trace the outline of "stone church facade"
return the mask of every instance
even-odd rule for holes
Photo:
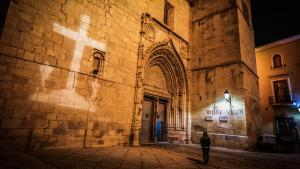
[[[253,148],[257,135],[261,134],[261,124],[254,44],[249,0],[157,0],[153,1],[143,0],[40,0],[36,1],[20,0],[12,0],[9,4],[1,34],[0,49],[0,149],[25,149],[91,147],[115,145],[138,145],[146,143],[159,142],[198,143],[203,131],[208,131],[214,145],[238,148]],[[224,91],[230,92],[229,100],[224,98]]]

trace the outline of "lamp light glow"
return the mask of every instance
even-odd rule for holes
[[[230,98],[230,94],[227,89],[226,91],[225,89],[224,96],[226,100],[229,100]]]

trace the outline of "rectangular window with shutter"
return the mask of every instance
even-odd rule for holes
[[[172,29],[174,29],[174,6],[173,6],[167,1],[165,1],[164,17],[164,23]]]
[[[9,6],[10,0],[0,0],[0,35],[1,37],[2,33],[4,27],[5,21]]]
[[[290,96],[290,91],[289,84],[287,79],[283,80],[278,80],[273,82],[274,90],[275,99],[276,103],[284,103],[288,104],[292,102],[291,95]]]

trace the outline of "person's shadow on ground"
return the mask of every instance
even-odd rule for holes
[[[198,163],[201,164],[205,165],[203,160],[201,160],[194,158],[187,157],[187,159]]]

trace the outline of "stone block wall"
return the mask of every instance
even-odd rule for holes
[[[41,0],[37,1],[17,0],[11,1],[0,42],[0,141],[1,149],[23,149],[61,147],[74,147],[112,145],[123,145],[129,143],[134,105],[134,97],[136,78],[137,57],[141,28],[141,15],[147,12],[159,21],[163,23],[164,9],[164,0],[153,1],[109,0],[104,1],[82,0]],[[175,17],[188,18],[189,3],[183,0],[171,2],[175,9]],[[92,74],[94,59],[94,48],[103,54],[105,59],[102,73],[96,75]],[[173,30],[183,38],[188,39],[188,19],[179,19],[181,23],[176,25]]]
[[[118,144],[127,144],[130,132],[131,115],[133,100],[124,100],[121,96],[133,94],[133,87],[123,86],[114,82],[105,81],[90,76],[72,72],[74,80],[68,89],[61,82],[68,74],[66,70],[59,68],[55,68],[56,76],[51,75],[51,81],[49,78],[43,79],[47,73],[49,66],[35,63],[6,56],[0,57],[5,63],[6,71],[1,82],[1,96],[3,103],[1,113],[1,148],[11,148],[15,143],[18,148],[68,147],[78,147],[87,146]]]
[[[250,0],[238,0],[237,3],[238,8],[237,9],[239,25],[239,31],[241,54],[241,59],[244,64],[243,68],[244,80],[245,98],[247,126],[248,140],[248,145],[254,146],[257,140],[257,136],[262,135],[262,119],[261,114],[259,93],[258,78],[256,64],[254,36],[252,21],[252,16],[251,11]]]
[[[200,68],[222,64],[241,60],[239,56],[240,51],[239,44],[239,38],[238,21],[235,1],[229,0],[217,0],[213,1],[205,0],[200,0],[195,2],[194,1],[194,5],[191,9],[192,16],[191,17],[191,47],[192,45],[191,53],[193,60],[191,64],[192,69]]]
[[[235,149],[238,148],[243,149],[247,149],[248,147],[248,137],[246,136],[239,136],[226,134],[214,133],[208,133],[209,136],[213,146],[215,146],[226,147]],[[200,139],[203,135],[203,132],[193,132],[192,137],[192,141],[196,143],[199,143]]]
[[[140,103],[135,100],[135,96],[143,97],[136,88],[138,83],[138,69],[142,69],[138,63],[150,49],[163,44],[173,48],[178,56],[185,70],[187,83],[184,99],[187,103],[181,108],[189,113],[189,104],[191,104],[192,117],[184,116],[185,129],[181,131],[175,129],[169,132],[183,141],[188,136],[189,124],[191,122],[192,138],[195,143],[201,131],[208,129],[213,135],[216,145],[238,146],[244,147],[249,137],[253,138],[259,129],[259,114],[257,82],[254,53],[252,25],[243,19],[241,0],[203,0],[193,1],[193,6],[189,7],[189,2],[185,0],[171,0],[167,1],[174,7],[174,27],[170,28],[163,23],[164,17],[164,0],[149,1],[145,0],[134,1],[130,0],[50,0],[15,0],[10,3],[5,25],[0,40],[0,149],[21,149],[63,147],[83,147],[109,145],[124,145],[129,144],[134,118],[134,112],[138,112]],[[230,111],[230,116],[225,123],[218,123],[219,115]],[[98,75],[94,73],[97,58],[102,57]],[[225,100],[223,94],[226,89],[231,92],[231,103]],[[151,20],[142,28],[142,17],[144,13]],[[212,116],[212,119],[204,120],[206,115]],[[250,1],[244,1],[248,6]],[[190,74],[190,65],[192,70]]]
[[[238,0],[237,3],[237,9],[239,28],[239,37],[241,52],[241,60],[248,65],[250,69],[255,73],[257,73],[255,53],[254,33],[253,28],[252,22],[251,7],[250,0]],[[249,18],[248,19],[243,15],[246,15],[242,12],[246,12],[248,11]],[[246,8],[248,9],[246,11],[245,7]]]
[[[207,131],[213,136],[220,138],[219,133],[223,136],[227,135],[240,136],[247,137],[246,119],[245,102],[245,98],[244,94],[245,90],[241,89],[243,87],[244,79],[241,65],[236,64],[228,66],[220,67],[208,70],[204,70],[193,72],[192,77],[191,95],[192,105],[192,141],[199,142],[198,137],[199,139],[199,132]],[[223,146],[227,144],[227,147],[232,147],[232,145],[226,143],[226,140],[220,139],[224,141],[216,140],[215,145]],[[229,89],[231,96],[231,103],[224,98],[224,91]],[[220,121],[219,117],[228,117],[227,121]],[[237,145],[242,143],[233,143]],[[210,118],[212,119],[205,119]]]
[[[198,143],[200,137],[200,133],[206,130],[210,133],[213,138],[215,145],[239,148],[250,148],[255,144],[256,138],[260,132],[261,118],[260,119],[258,80],[256,73],[253,34],[251,19],[250,6],[248,8],[250,20],[246,21],[242,13],[242,1],[236,0],[218,0],[214,1],[200,0],[195,2],[192,8],[192,17],[191,49],[192,77],[191,92],[192,104],[191,102],[192,122],[192,141]],[[231,97],[230,101],[224,98],[224,94],[225,90],[229,90]],[[249,1],[244,1],[245,5],[249,5]]]

